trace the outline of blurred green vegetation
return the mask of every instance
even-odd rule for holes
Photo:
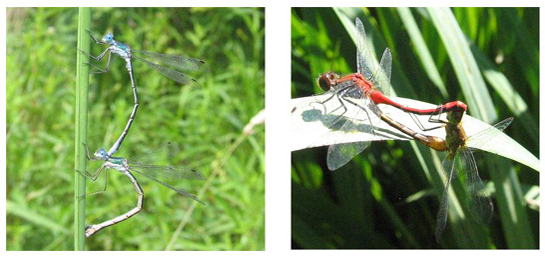
[[[461,100],[469,103],[469,114],[493,124],[513,115],[516,119],[505,132],[535,155],[539,155],[539,8],[456,8],[443,10],[418,8],[407,9],[391,8],[293,8],[292,13],[292,97],[296,98],[320,93],[315,80],[321,73],[332,71],[342,74],[354,73],[356,69],[356,47],[343,21],[353,24],[356,16],[363,21],[368,36],[373,42],[374,52],[379,58],[384,48],[389,47],[393,54],[392,89],[400,96],[437,104],[454,100]],[[435,152],[415,142],[376,142],[342,168],[333,172],[328,171],[326,164],[327,146],[292,152],[292,248],[539,248],[539,207],[535,200],[539,200],[539,172],[495,155],[480,152],[475,153],[480,175],[491,193],[495,208],[494,217],[488,225],[467,218],[467,209],[450,209],[446,232],[438,244],[434,237],[437,211],[444,185],[439,177],[444,154]],[[444,42],[441,36],[455,31],[459,25],[471,47],[470,58],[475,58],[485,83],[468,85],[459,81],[467,77],[481,77],[458,72],[452,64],[464,56],[449,55],[449,46],[460,42]],[[457,195],[463,187],[457,179],[453,184]],[[449,24],[445,18],[451,11],[455,19]]]
[[[134,156],[163,142],[172,141],[183,149],[176,163],[193,167],[213,178],[208,188],[200,197],[207,205],[197,205],[179,235],[175,231],[194,202],[156,183],[140,178],[145,194],[144,210],[131,219],[104,230],[87,240],[87,250],[264,250],[264,126],[255,127],[255,134],[243,138],[242,129],[264,106],[264,10],[260,8],[92,8],[92,30],[97,39],[107,32],[112,32],[118,41],[128,44],[133,48],[168,54],[183,54],[206,61],[208,68],[202,72],[187,73],[198,80],[203,89],[182,86],[140,63],[134,62],[135,75],[140,97],[140,107],[129,135],[116,155],[126,157]],[[7,8],[7,250],[73,250],[74,186],[75,71],[78,8]],[[89,144],[92,151],[102,146],[108,149],[123,131],[133,106],[133,97],[124,61],[113,55],[110,73],[90,76]],[[137,198],[133,187],[123,175],[113,172],[109,176],[109,187],[105,193],[87,198],[87,223],[98,223],[134,208]],[[201,181],[184,181],[174,184],[197,195],[205,183]],[[87,182],[87,192],[102,189],[103,177],[95,183]],[[97,55],[104,50],[104,46],[93,44],[90,53]],[[91,163],[88,170],[93,171],[100,163]]]

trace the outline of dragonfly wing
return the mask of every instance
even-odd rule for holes
[[[146,165],[130,164],[129,162],[130,167],[138,169],[143,172],[155,178],[176,179],[187,179],[204,180],[205,176],[201,173],[195,169],[186,167],[178,166],[170,166],[150,165]]]
[[[148,149],[141,154],[127,159],[130,165],[153,165],[162,160],[167,160],[172,158],[180,152],[180,148],[171,142],[166,142],[156,147]]]
[[[182,189],[175,188],[167,183],[162,181],[155,178],[143,171],[137,168],[132,168],[131,166],[131,171],[133,171],[143,176],[160,184],[170,189],[175,191],[179,194],[185,196],[186,196],[204,205],[206,204],[200,200],[194,195]]]
[[[357,44],[357,72],[363,75],[366,79],[370,80],[372,76],[373,64],[369,48],[366,43],[367,39],[364,27],[360,19],[356,18],[355,24],[356,22],[357,40],[356,38]]]
[[[335,170],[343,166],[353,158],[364,150],[370,145],[370,141],[364,141],[348,143],[342,143],[340,140],[339,143],[335,143],[329,146],[327,157],[327,165],[330,170]],[[356,111],[353,116],[356,118],[345,118],[344,122],[338,131],[336,136],[342,136],[342,134],[346,134],[360,132],[374,134],[374,126],[370,123],[371,117],[367,110],[354,102],[347,97],[343,97],[341,101],[345,101],[348,107],[355,107]]]
[[[510,125],[513,120],[513,116],[498,123],[493,126],[483,130],[475,134],[468,137],[466,142],[468,147],[474,148],[478,148],[477,149],[482,147],[492,140],[493,138],[499,134],[506,128]]]
[[[459,175],[464,175],[465,176],[466,187],[470,195],[468,205],[472,216],[476,219],[480,219],[487,223],[491,219],[494,209],[492,201],[489,195],[486,191],[483,183],[479,176],[477,167],[471,150],[467,148],[460,148],[455,160],[460,163],[457,167]]]
[[[374,86],[386,96],[390,96],[390,86],[392,62],[392,57],[390,49],[386,48],[381,58],[380,67],[376,71],[371,80]]]
[[[133,53],[141,54],[153,62],[164,64],[168,65],[172,67],[184,70],[197,70],[203,66],[205,62],[199,59],[191,58],[187,56],[183,55],[177,55],[163,54],[152,52],[145,51],[141,50],[132,50]]]
[[[444,180],[445,186],[441,199],[439,211],[437,217],[435,236],[437,241],[439,241],[446,227],[447,219],[448,215],[449,201],[448,192],[455,168],[451,153],[444,158],[442,165],[445,172]]]
[[[134,55],[132,56],[134,57],[145,63],[149,66],[154,69],[158,72],[167,77],[182,84],[195,86],[199,86],[197,80],[189,76],[182,73],[166,67],[153,63],[141,57]]]
[[[351,160],[355,156],[365,150],[370,144],[369,140],[364,142],[359,142],[339,144],[332,145],[328,148],[327,161],[327,165],[330,170],[335,170],[343,166]]]

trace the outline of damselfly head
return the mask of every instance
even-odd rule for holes
[[[320,75],[317,82],[320,88],[325,91],[328,91],[334,86],[338,83],[339,76],[336,74],[332,72],[327,72],[321,75]]]
[[[112,33],[108,33],[102,38],[102,42],[109,44],[110,44],[114,41],[114,37]]]
[[[94,154],[95,157],[103,160],[107,160],[107,154],[106,150],[102,147],[101,148],[97,150]]]

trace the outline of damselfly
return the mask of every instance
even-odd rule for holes
[[[112,219],[100,223],[87,226],[85,232],[86,238],[105,228],[125,220],[135,215],[143,209],[143,205],[144,193],[133,173],[137,173],[162,185],[177,192],[178,194],[186,196],[202,204],[205,204],[192,194],[182,189],[176,188],[168,184],[166,180],[170,181],[178,179],[184,179],[203,180],[206,178],[201,173],[194,169],[186,167],[174,166],[156,165],[157,161],[172,159],[179,150],[174,144],[168,142],[160,146],[146,151],[142,155],[126,159],[118,157],[109,157],[103,147],[94,153],[94,157],[90,157],[88,149],[86,145],[88,157],[89,160],[94,161],[104,160],[105,161],[99,169],[92,174],[86,172],[81,174],[95,181],[102,172],[105,172],[105,186],[101,193],[107,189],[108,170],[113,169],[122,173],[130,179],[134,186],[138,195],[138,202],[136,207],[129,211]]]
[[[115,41],[112,33],[108,33],[99,41],[95,38],[89,30],[87,30],[93,41],[98,44],[107,45],[109,47],[96,57],[82,51],[85,54],[97,61],[102,60],[107,54],[107,63],[105,68],[101,68],[91,64],[97,71],[92,73],[104,73],[109,71],[111,58],[112,53],[117,54],[126,61],[126,68],[129,74],[134,97],[134,106],[127,124],[120,137],[106,153],[107,158],[111,157],[119,148],[127,135],[135,118],[139,103],[137,90],[133,72],[132,59],[140,60],[163,75],[182,84],[191,85],[198,85],[197,80],[174,69],[187,70],[198,70],[205,62],[201,60],[181,55],[171,55],[131,49],[128,45]],[[165,64],[173,68],[164,66]]]

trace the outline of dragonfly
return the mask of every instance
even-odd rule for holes
[[[473,154],[477,149],[483,147],[510,125],[513,120],[512,116],[488,128],[478,132],[470,136],[467,136],[462,124],[462,119],[467,109],[467,105],[460,101],[456,101],[457,105],[448,109],[440,109],[435,115],[440,115],[446,112],[446,120],[434,119],[430,116],[429,122],[441,123],[443,125],[427,129],[421,128],[424,131],[441,128],[445,128],[447,138],[443,139],[438,137],[424,135],[413,131],[384,115],[380,119],[385,121],[391,126],[405,133],[425,145],[438,151],[447,151],[448,153],[442,161],[442,166],[445,173],[444,178],[445,187],[441,199],[439,211],[437,216],[435,237],[438,243],[446,227],[448,212],[449,200],[448,193],[452,179],[456,177],[463,177],[469,195],[467,204],[474,219],[480,219],[487,222],[491,219],[494,209],[493,204],[478,173],[478,169]]]
[[[175,191],[179,194],[190,198],[204,205],[204,203],[195,196],[185,190],[171,186],[165,180],[187,179],[194,180],[204,180],[205,176],[201,173],[193,168],[178,166],[173,166],[157,165],[155,164],[165,158],[170,159],[179,152],[179,148],[171,142],[167,142],[155,148],[150,149],[146,151],[141,155],[127,159],[119,157],[108,157],[107,152],[102,148],[98,150],[94,153],[94,157],[90,157],[87,145],[85,145],[87,152],[87,156],[90,161],[105,161],[93,174],[87,172],[83,173],[78,171],[81,174],[94,181],[98,178],[101,173],[105,172],[105,185],[103,190],[89,194],[91,195],[103,192],[107,189],[108,170],[115,170],[127,176],[131,181],[135,189],[138,196],[137,206],[129,211],[114,218],[98,224],[93,224],[86,227],[84,236],[89,237],[101,230],[105,228],[126,220],[140,212],[143,208],[144,193],[136,178],[132,173],[137,173],[170,189]]]
[[[477,149],[483,147],[510,125],[513,120],[512,116],[488,128],[478,132],[470,136],[467,136],[462,124],[462,119],[467,109],[467,105],[460,101],[456,101],[456,105],[448,109],[443,109],[439,105],[436,120],[430,116],[429,122],[443,124],[439,126],[428,129],[420,128],[424,131],[441,128],[445,128],[446,134],[445,139],[439,137],[426,135],[416,132],[394,120],[380,111],[377,113],[381,119],[393,127],[423,144],[438,151],[447,151],[448,153],[442,161],[442,166],[445,173],[444,178],[445,187],[441,199],[439,211],[437,216],[435,237],[437,242],[439,242],[447,222],[449,201],[448,193],[453,177],[462,177],[465,182],[465,186],[469,194],[467,205],[469,206],[470,213],[474,219],[478,219],[488,222],[493,215],[494,207],[489,195],[485,190],[485,186],[478,174],[478,169],[473,154]],[[446,120],[441,120],[438,116],[446,112]],[[423,127],[421,123],[419,127]]]
[[[442,165],[445,172],[444,182],[445,186],[440,205],[439,211],[437,217],[436,230],[435,235],[438,243],[446,227],[448,212],[449,200],[448,193],[452,179],[456,177],[462,177],[465,182],[465,186],[470,195],[468,198],[468,205],[470,209],[470,213],[474,219],[480,219],[486,222],[490,220],[493,214],[494,208],[493,204],[478,173],[478,169],[472,152],[483,147],[510,125],[513,120],[512,116],[486,129],[480,131],[470,136],[467,136],[462,124],[462,119],[467,108],[454,108],[447,111],[447,120],[435,120],[435,122],[442,123],[446,133],[446,138],[444,142],[438,143],[449,152],[442,162]],[[439,128],[435,126],[433,129]]]
[[[447,111],[456,107],[459,102],[452,102],[446,103],[436,108],[428,109],[418,109],[405,106],[394,101],[388,97],[390,84],[392,56],[388,47],[384,51],[378,67],[371,54],[370,49],[366,43],[367,39],[364,27],[360,19],[356,18],[355,22],[357,34],[357,73],[341,77],[332,72],[326,72],[318,78],[317,84],[325,93],[323,101],[313,100],[309,103],[305,102],[297,106],[292,110],[292,115],[304,114],[310,104],[317,103],[326,107],[326,103],[332,105],[332,110],[325,107],[322,121],[326,127],[334,129],[346,134],[356,132],[375,133],[375,127],[371,121],[371,116],[367,109],[382,119],[383,114],[377,104],[387,104],[407,112],[420,115],[431,115],[441,110]],[[338,143],[331,144],[328,149],[327,160],[328,169],[335,170],[343,166],[370,145],[370,141],[364,141],[349,143],[343,143],[341,138]],[[364,122],[343,116],[348,112],[348,106],[354,106],[358,109],[353,116],[358,117],[365,115],[368,121]],[[404,129],[408,132],[415,135],[415,132]],[[363,104],[357,101],[363,99]],[[336,99],[334,103],[329,102]]]
[[[93,56],[83,51],[80,51],[98,62],[102,60],[107,54],[107,63],[104,69],[90,63],[88,63],[99,71],[92,72],[93,74],[109,72],[112,53],[118,55],[126,61],[126,68],[129,74],[134,98],[134,106],[126,126],[118,139],[107,152],[107,158],[111,157],[120,147],[128,133],[135,118],[139,104],[138,93],[134,76],[132,63],[132,59],[136,59],[146,64],[163,75],[182,84],[188,85],[199,86],[196,79],[180,72],[174,69],[185,70],[198,70],[206,63],[202,60],[188,57],[183,55],[173,55],[163,54],[140,50],[131,49],[128,45],[115,41],[112,33],[108,33],[99,41],[92,35],[91,31],[87,30],[88,34],[95,43],[108,46],[99,56]]]
[[[467,205],[473,218],[489,222],[493,214],[494,208],[492,201],[478,173],[478,169],[473,154],[477,149],[483,147],[510,125],[513,120],[512,116],[488,128],[478,132],[470,136],[467,136],[462,124],[462,119],[467,109],[467,105],[461,101],[457,101],[457,105],[449,109],[444,109],[439,108],[437,115],[447,113],[447,120],[433,119],[430,116],[429,122],[441,123],[443,125],[427,129],[420,128],[424,131],[441,128],[445,127],[446,135],[445,139],[438,137],[425,135],[415,132],[380,112],[381,119],[393,127],[412,137],[423,144],[438,151],[447,151],[448,153],[442,161],[442,166],[445,173],[444,178],[445,187],[441,199],[439,211],[437,216],[435,237],[438,243],[446,227],[448,212],[449,200],[448,193],[452,179],[456,177],[462,177],[465,182],[465,186],[469,194]]]

